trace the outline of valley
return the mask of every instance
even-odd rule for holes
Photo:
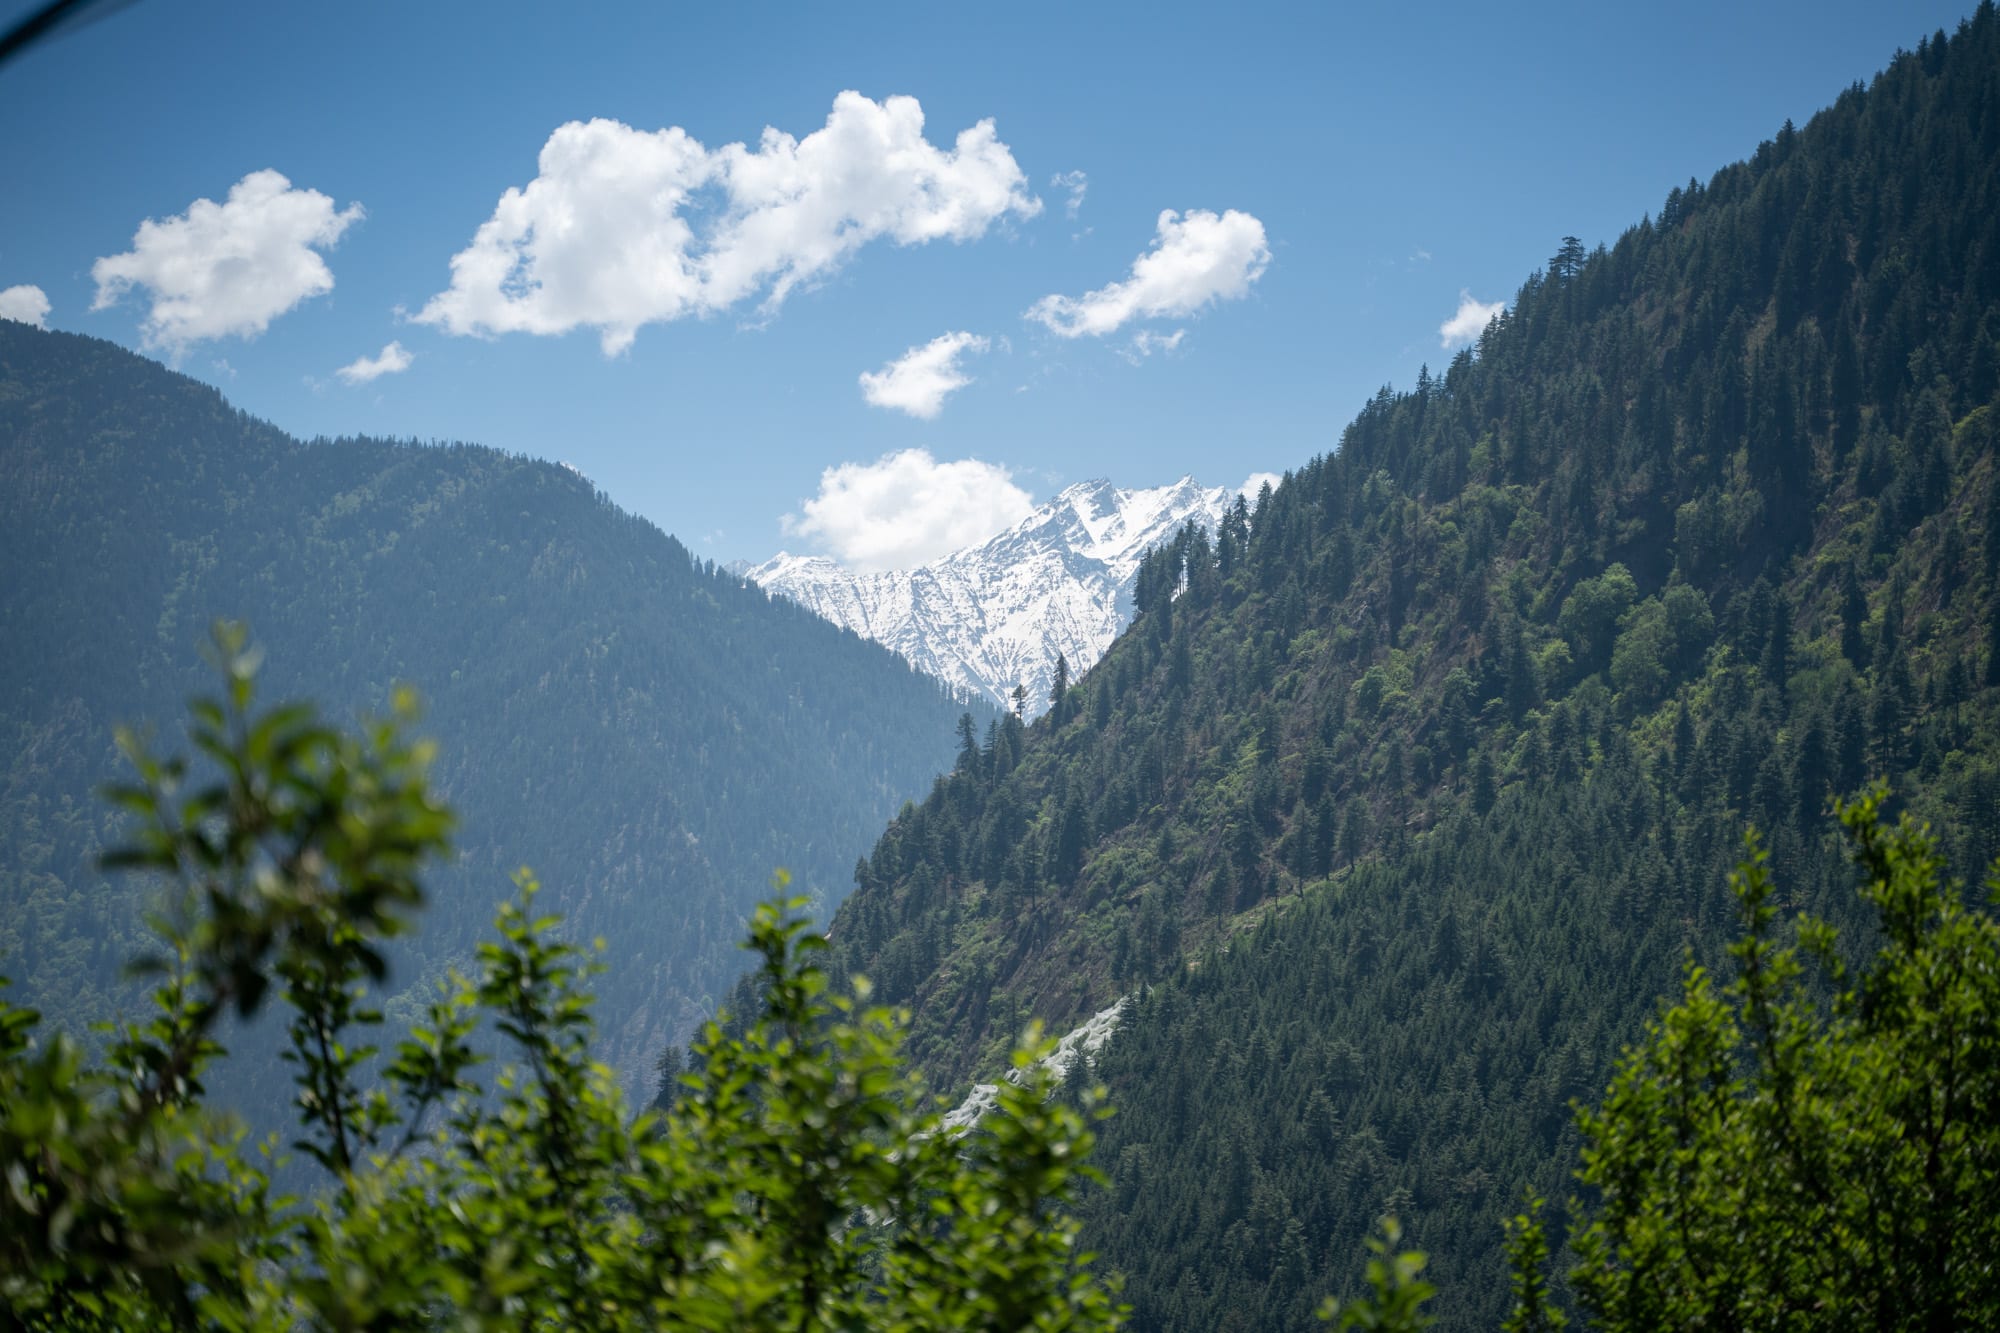
[[[435,183],[476,226],[428,303],[383,302],[398,339],[324,376],[298,370],[288,311],[342,318],[327,257],[346,232],[408,225],[258,169],[96,261],[90,318],[150,300],[133,348],[47,323],[74,292],[0,291],[0,1324],[6,1327],[1209,1330],[1985,1327],[2000,1312],[2000,343],[2000,9],[1987,0],[1712,171],[1666,187],[1599,242],[1560,217],[1495,300],[1483,272],[1436,328],[1394,307],[1550,195],[1588,219],[1622,178],[1592,119],[1685,153],[1723,133],[1625,115],[1588,68],[1542,80],[1578,138],[1480,201],[1426,194],[1429,231],[1367,232],[1395,207],[1356,165],[1334,117],[1324,69],[1259,81],[1259,123],[1168,134],[1088,171],[1044,154],[1078,108],[1054,95],[981,119],[1008,37],[936,18],[942,38],[983,52],[929,130],[914,95],[837,91],[823,128],[728,140],[612,118],[640,95],[607,75],[602,112],[550,130],[526,184]],[[321,420],[463,413],[584,466],[451,439],[294,435],[240,407],[219,339],[246,362],[242,394]],[[1462,114],[1410,141],[1465,178],[1483,127]],[[1180,162],[1205,174],[1134,206],[1124,174]],[[1394,351],[1415,373],[1349,398],[1350,380]],[[1408,74],[1419,67],[1355,29],[1339,47]],[[739,56],[672,34],[735,80]],[[631,507],[590,481],[602,463],[633,488]],[[1318,49],[1280,27],[1269,61]]]

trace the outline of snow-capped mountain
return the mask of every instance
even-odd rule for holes
[[[858,574],[823,556],[779,555],[745,572],[745,577],[808,608],[821,616],[899,651],[921,669],[1008,706],[1016,684],[1026,687],[1030,717],[1046,709],[1058,654],[1065,656],[1073,680],[1099,659],[1133,614],[1132,586],[1142,554],[1170,537],[1190,518],[1212,530],[1234,498],[1225,488],[1204,488],[1187,476],[1170,486],[1124,491],[1103,480],[1086,481],[1063,490],[1012,528],[986,541],[911,570]]]

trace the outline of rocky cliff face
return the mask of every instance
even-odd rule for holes
[[[912,570],[858,574],[825,557],[780,554],[746,572],[746,577],[834,622],[898,651],[923,670],[1007,706],[1016,684],[1026,687],[1030,717],[1046,708],[1058,653],[1067,660],[1073,679],[1097,661],[1132,615],[1131,588],[1141,555],[1190,520],[1212,529],[1233,497],[1223,488],[1204,488],[1187,476],[1170,486],[1126,491],[1100,479],[1068,487],[1012,528],[986,541]]]

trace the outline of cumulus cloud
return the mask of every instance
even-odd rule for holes
[[[386,375],[400,373],[408,369],[415,357],[397,341],[392,341],[383,348],[380,354],[372,358],[365,356],[337,369],[335,373],[342,381],[350,385],[366,384]]]
[[[51,308],[49,300],[43,290],[37,286],[24,284],[0,290],[0,319],[25,323],[39,328],[46,327],[45,320]]]
[[[1251,504],[1255,504],[1263,486],[1268,485],[1275,489],[1282,481],[1281,474],[1270,472],[1253,472],[1237,489],[1237,493],[1243,496]]]
[[[960,358],[967,353],[984,353],[989,345],[987,338],[962,331],[947,333],[923,345],[910,347],[902,357],[887,364],[878,372],[863,372],[859,377],[865,399],[872,405],[902,411],[921,419],[933,419],[939,414],[946,396],[972,381],[960,368]]]
[[[892,97],[878,103],[850,90],[837,96],[824,126],[800,139],[768,127],[754,150],[738,142],[711,151],[678,126],[648,133],[608,118],[557,127],[542,149],[536,179],[506,191],[469,246],[451,259],[452,282],[413,318],[457,334],[564,333],[583,326],[598,329],[606,355],[623,352],[645,324],[714,313],[755,297],[769,315],[799,286],[825,279],[862,247],[881,238],[903,245],[976,239],[1007,214],[1032,218],[1042,207],[990,118],[962,131],[949,151],[924,138],[924,113],[915,97]]]
[[[346,229],[365,215],[359,203],[337,211],[331,198],[311,189],[295,189],[283,174],[269,169],[248,174],[232,188],[225,203],[198,198],[183,215],[141,223],[129,252],[97,259],[91,274],[98,285],[92,310],[110,307],[135,285],[149,290],[152,305],[141,331],[146,344],[177,355],[192,343],[231,335],[253,337],[263,332],[274,318],[334,287],[333,275],[318,250],[333,246]]]
[[[1467,289],[1462,289],[1459,306],[1454,314],[1439,326],[1442,347],[1448,349],[1471,344],[1477,341],[1492,320],[1505,310],[1505,301],[1483,303],[1476,300]]]
[[[971,459],[939,463],[927,450],[912,449],[886,455],[871,464],[848,462],[823,470],[818,495],[802,503],[803,516],[786,515],[783,522],[784,531],[814,539],[849,567],[862,572],[911,568],[998,534],[1033,511],[1033,497],[1014,484],[1008,468]]]
[[[1183,215],[1170,209],[1160,214],[1153,248],[1135,260],[1128,278],[1075,298],[1050,294],[1026,313],[1062,337],[1109,334],[1136,318],[1192,315],[1214,301],[1241,298],[1263,273],[1271,257],[1262,222],[1249,214],[1232,209],[1222,214],[1194,209]]]
[[[1069,196],[1065,204],[1065,214],[1068,219],[1074,221],[1078,216],[1088,188],[1088,175],[1080,169],[1055,174],[1050,181],[1050,188],[1067,191]]]

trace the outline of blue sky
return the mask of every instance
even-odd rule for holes
[[[469,440],[572,463],[615,498],[718,561],[819,548],[874,567],[914,562],[1088,476],[1144,487],[1189,474],[1227,486],[1323,453],[1369,394],[1449,360],[1439,332],[1465,300],[1503,301],[1567,234],[1606,243],[1691,175],[1703,178],[1972,8],[1971,1],[1633,6],[730,5],[268,4],[140,0],[0,68],[0,286],[17,316],[48,305],[47,326],[102,336],[170,361],[291,432]]]

